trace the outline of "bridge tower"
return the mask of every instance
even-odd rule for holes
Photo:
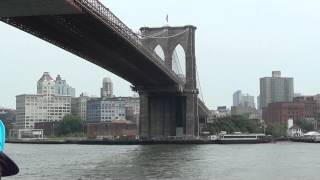
[[[149,50],[153,52],[158,45],[163,49],[164,57],[164,62],[168,69],[172,69],[173,59],[173,54],[175,49],[179,44],[184,49],[186,60],[186,67],[185,71],[186,73],[185,82],[181,84],[181,92],[174,91],[173,92],[154,89],[153,91],[143,89],[139,91],[141,101],[140,106],[141,110],[140,115],[139,130],[140,136],[148,138],[155,137],[182,136],[193,137],[197,137],[199,134],[198,100],[198,94],[196,72],[195,41],[195,35],[196,27],[189,25],[190,26],[176,27],[169,27],[169,26],[157,28],[144,27],[140,29],[142,37],[142,44]]]

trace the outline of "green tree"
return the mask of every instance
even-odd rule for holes
[[[213,123],[208,124],[209,131],[213,134],[217,134],[221,132],[222,131],[226,131],[229,133],[237,132],[239,131],[245,133],[259,133],[263,132],[262,125],[259,120],[255,119],[249,119],[248,115],[239,116],[241,115],[234,115],[236,116],[232,116],[215,119]]]
[[[57,135],[60,136],[68,136],[76,134],[79,134],[84,132],[84,127],[82,122],[80,118],[80,117],[75,116],[71,115],[66,115],[62,118],[64,119],[58,123],[56,129]]]
[[[311,131],[314,130],[314,125],[312,123],[305,120],[298,120],[294,122],[305,132]]]
[[[272,135],[274,137],[282,137],[287,136],[287,125],[285,124],[269,124],[266,129],[266,134],[268,135]]]

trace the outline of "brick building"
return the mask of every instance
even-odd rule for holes
[[[106,122],[87,123],[87,136],[92,138],[99,137],[108,138],[112,139],[116,137],[118,137],[125,136],[134,138],[138,134],[137,130],[137,126],[136,124],[129,121],[123,120],[116,120],[118,121]]]
[[[293,101],[296,102],[304,103],[305,105],[305,118],[314,119],[316,118],[320,111],[320,104],[316,102],[315,96],[298,96],[300,97],[295,97]]]
[[[277,102],[275,103],[271,103],[265,108],[263,108],[262,119],[268,124],[286,124],[288,119],[291,118],[294,120],[298,120],[306,118],[305,117],[305,104],[302,102]]]

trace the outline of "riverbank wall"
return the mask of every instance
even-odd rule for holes
[[[31,140],[7,140],[6,143],[23,144],[69,144],[90,145],[147,145],[168,144],[174,144],[179,145],[179,144],[183,145],[192,144],[225,144],[218,140],[204,140],[200,139],[192,140],[86,140],[78,140],[74,139],[70,140],[71,139],[59,140],[52,140],[48,139],[40,140],[33,139]],[[251,144],[268,143],[275,142],[277,141],[273,141],[269,140],[271,141],[246,141],[241,141],[237,142],[237,141],[229,144]]]

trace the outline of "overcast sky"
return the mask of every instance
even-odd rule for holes
[[[189,0],[164,0],[160,1],[140,0],[102,0],[102,2],[132,29],[137,30],[142,26],[164,26],[166,14],[169,14],[169,25],[178,26],[190,24],[197,26],[196,39],[196,48],[197,64],[203,92],[206,104],[212,109],[222,105],[232,106],[232,93],[239,89],[256,97],[259,92],[259,77],[271,76],[271,70],[281,70],[283,76],[294,77],[295,92],[310,95],[318,93],[320,86],[320,1],[314,0],[223,0],[203,0],[199,1]],[[15,96],[24,93],[36,93],[36,82],[41,76],[44,71],[49,71],[54,78],[58,73],[72,86],[76,88],[77,93],[86,92],[90,95],[98,96],[103,77],[111,77],[114,83],[114,91],[116,95],[129,96],[133,94],[129,88],[130,84],[115,75],[50,44],[0,22],[0,83],[1,87],[0,100],[0,106],[4,107],[15,108]]]

